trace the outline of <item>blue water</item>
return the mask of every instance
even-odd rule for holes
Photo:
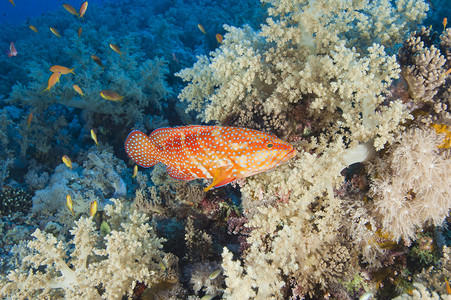
[[[47,0],[43,1],[27,0],[19,0],[15,2],[16,6],[14,6],[8,1],[2,1],[0,4],[0,27],[7,26],[17,26],[26,21],[43,14],[56,11],[61,8],[63,3],[68,3],[68,1],[58,0]],[[78,0],[74,1],[70,1],[69,4],[78,9],[83,2],[84,1]],[[101,4],[104,0],[91,0],[88,5],[95,4]]]

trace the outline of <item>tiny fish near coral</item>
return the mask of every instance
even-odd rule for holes
[[[38,33],[38,31],[36,27],[32,25],[28,25],[30,26],[28,27],[36,33]]]
[[[68,194],[66,197],[66,204],[69,209],[71,212],[74,217],[75,215],[73,209],[73,201],[70,195]]]
[[[33,114],[32,112],[28,115],[27,122],[27,128],[29,128],[31,124],[31,122],[33,118]]]
[[[93,217],[94,217],[97,211],[98,205],[97,201],[95,200],[91,203],[90,210],[90,216]]]
[[[96,63],[101,67],[104,68],[103,64],[99,57],[95,55],[91,55],[91,57],[94,61]]]
[[[58,72],[63,75],[65,75],[71,73],[75,75],[74,71],[73,71],[75,68],[70,69],[66,67],[58,65],[53,65],[55,66],[50,67],[50,71],[54,73]]]
[[[168,173],[172,178],[188,181],[200,178],[214,179],[212,183],[204,190],[207,191],[213,187],[220,187],[240,178],[244,178],[256,174],[267,171],[287,161],[296,155],[296,149],[290,144],[279,139],[273,135],[246,128],[192,125],[192,126],[156,129],[149,136],[139,131],[132,131],[128,136],[125,142],[125,149],[130,158],[142,167],[150,167],[160,162],[166,165]]]
[[[77,16],[77,18],[79,14],[76,9],[72,6],[68,4],[65,3],[61,5],[67,10],[67,11],[73,15]]]
[[[17,51],[15,47],[14,42],[10,42],[10,50],[8,51],[7,52],[8,57],[16,56],[17,55]]]
[[[73,88],[79,95],[84,96],[83,92],[79,86],[75,84],[74,83]]]
[[[109,45],[112,50],[121,55],[125,54],[124,53],[120,51],[120,49],[117,45],[113,44],[110,43]]]
[[[199,24],[197,25],[199,29],[203,34],[207,34],[207,33],[204,27],[202,26],[204,25]]]
[[[133,169],[133,173],[132,178],[135,178],[137,175],[138,171],[138,167],[136,164]]]
[[[85,1],[85,3],[84,1],[80,7],[79,12],[79,17],[82,18],[83,18],[86,12],[88,5],[88,1]]]
[[[116,102],[122,101],[124,97],[110,90],[103,90],[100,92],[100,96],[105,99],[108,100]]]
[[[99,145],[98,143],[97,136],[94,130],[92,128],[91,130],[91,137],[97,146]]]
[[[50,91],[50,90],[55,84],[59,82],[61,74],[62,73],[56,72],[50,76],[48,80],[48,84],[47,88],[42,91],[41,93],[45,92],[46,91]]]
[[[70,158],[66,155],[63,155],[62,160],[64,164],[72,170],[72,162]]]
[[[60,38],[61,36],[59,33],[55,28],[51,27],[49,28],[52,33],[56,36]]]

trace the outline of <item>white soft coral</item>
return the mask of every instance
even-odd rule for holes
[[[408,131],[403,134],[398,143],[394,144],[386,158],[377,162],[375,168],[374,180],[372,186],[376,207],[382,221],[383,230],[391,234],[395,240],[402,238],[408,243],[415,238],[415,231],[429,221],[434,225],[441,225],[451,208],[451,179],[450,175],[451,165],[449,153],[438,148],[443,139],[432,130],[427,128],[421,129],[416,128]]]

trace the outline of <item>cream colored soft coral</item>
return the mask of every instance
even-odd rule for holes
[[[168,273],[166,257],[162,249],[162,239],[157,237],[146,216],[135,211],[130,213],[118,200],[113,199],[115,208],[111,204],[105,208],[106,215],[116,220],[121,219],[125,220],[119,226],[111,224],[114,229],[105,237],[105,242],[103,246],[92,217],[83,217],[76,221],[71,233],[74,237],[69,244],[59,241],[52,234],[46,234],[37,229],[33,235],[34,239],[27,244],[28,251],[24,258],[22,264],[0,281],[0,295],[14,299],[49,298],[82,299],[121,299],[125,295],[131,295],[137,282],[145,283],[148,288],[165,280]],[[73,244],[75,248],[73,249],[68,245]]]
[[[451,169],[451,160],[447,151],[442,151],[437,147],[443,142],[443,136],[438,136],[431,128],[412,129],[404,133],[396,144],[392,146],[386,158],[378,161],[375,165],[374,175],[375,179],[372,185],[376,208],[383,226],[383,230],[388,233],[396,240],[403,238],[407,244],[416,237],[416,232],[427,222],[439,227],[448,215],[451,208],[451,181],[449,173]]]
[[[231,299],[282,299],[291,279],[297,287],[302,287],[301,295],[312,294],[353,276],[353,265],[357,263],[357,255],[344,255],[353,251],[368,253],[367,258],[376,257],[380,252],[360,247],[374,247],[368,243],[373,233],[363,225],[357,236],[343,235],[343,229],[350,226],[342,209],[343,201],[333,193],[344,182],[340,173],[349,163],[363,161],[348,155],[362,145],[379,150],[389,143],[393,143],[403,121],[410,118],[406,107],[402,102],[387,98],[389,85],[399,77],[400,70],[394,55],[387,54],[386,48],[401,41],[412,27],[424,18],[427,5],[421,0],[397,1],[394,7],[388,0],[370,1],[296,0],[291,1],[267,0],[269,17],[258,32],[250,28],[225,27],[227,31],[222,45],[208,57],[202,56],[192,69],[185,69],[178,75],[189,82],[178,98],[188,101],[189,109],[195,109],[204,121],[223,122],[250,107],[261,107],[267,115],[285,114],[301,122],[310,123],[315,133],[298,144],[299,154],[290,162],[272,171],[248,178],[241,189],[245,211],[250,220],[248,226],[253,229],[247,241],[251,246],[239,261],[234,261],[229,251],[224,249],[223,264],[227,287],[225,297]],[[324,260],[323,253],[336,253],[331,249],[340,249],[341,256],[335,261]],[[347,266],[334,278],[332,266]],[[296,122],[292,121],[285,131],[296,134]],[[296,109],[304,113],[297,117]]]

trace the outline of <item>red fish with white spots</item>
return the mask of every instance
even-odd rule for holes
[[[154,130],[149,136],[139,131],[132,131],[128,136],[125,142],[125,150],[132,160],[142,167],[150,167],[160,162],[166,165],[168,173],[173,178],[187,181],[199,178],[213,178],[213,183],[204,190],[207,191],[213,187],[220,187],[237,179],[246,177],[272,169],[278,165],[287,161],[296,155],[296,151],[292,145],[279,139],[273,135],[246,128],[192,125],[194,126],[170,128],[162,128]]]

